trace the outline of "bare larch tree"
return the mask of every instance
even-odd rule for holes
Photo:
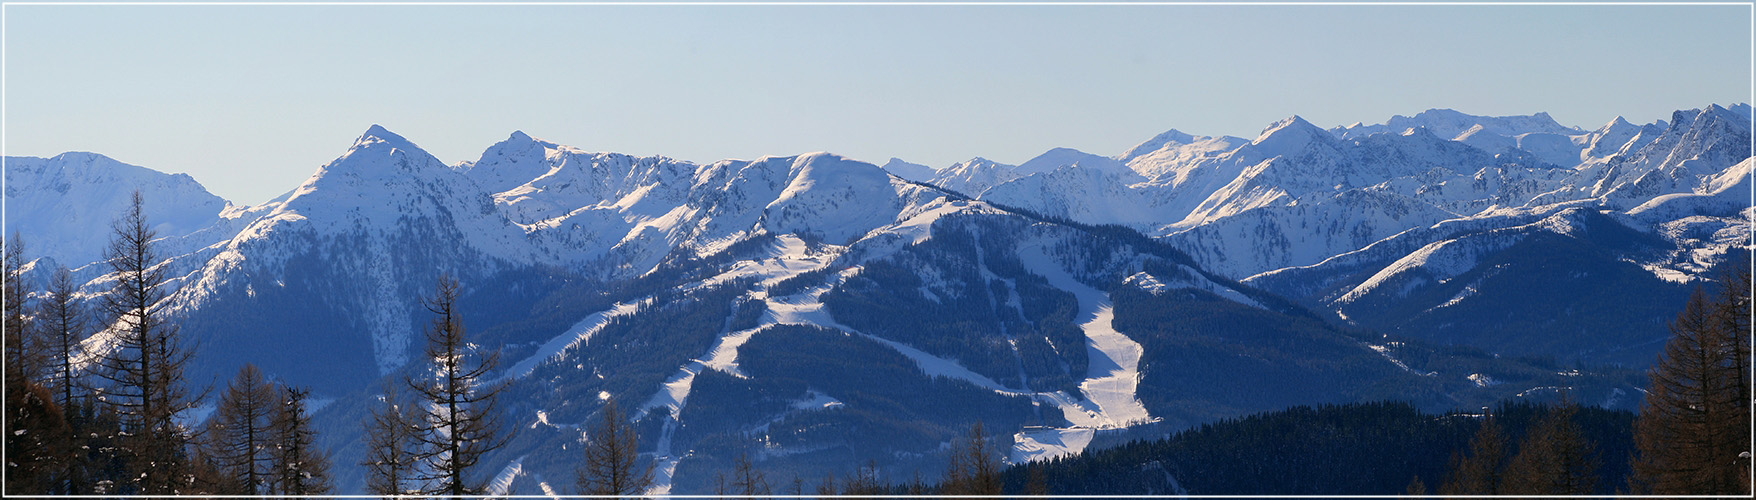
[[[418,423],[417,439],[421,444],[422,472],[428,495],[478,495],[485,491],[485,478],[471,478],[472,469],[484,455],[504,445],[506,441],[499,435],[500,421],[495,402],[503,384],[487,384],[487,377],[497,362],[497,352],[477,356],[476,347],[466,342],[464,329],[457,307],[461,292],[459,282],[448,276],[440,276],[434,296],[423,303],[435,317],[426,332],[427,345],[423,359],[433,364],[426,380],[408,379],[408,384],[426,403]]]

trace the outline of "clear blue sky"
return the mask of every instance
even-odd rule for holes
[[[258,203],[295,187],[374,122],[397,131],[449,163],[472,159],[514,130],[589,150],[668,156],[701,162],[825,150],[880,164],[892,156],[937,167],[976,156],[1017,164],[1057,145],[1109,156],[1171,127],[1200,135],[1254,136],[1268,123],[1296,113],[1321,126],[1374,122],[1435,107],[1492,115],[1547,111],[1564,124],[1594,128],[1620,114],[1643,124],[1679,109],[1750,101],[1750,7],[1741,6],[717,6],[7,6],[5,10],[5,154],[47,157],[68,150],[92,151],[163,171],[188,172],[219,195],[240,203]]]

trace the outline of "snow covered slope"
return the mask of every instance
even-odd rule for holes
[[[937,170],[927,166],[908,162],[894,157],[882,166],[885,171],[908,180],[920,182],[931,182],[938,174]]]
[[[579,429],[611,398],[630,410],[669,493],[708,491],[713,474],[746,453],[773,469],[815,478],[875,459],[890,475],[939,468],[945,444],[978,420],[1013,440],[1013,461],[1053,457],[1128,436],[1294,405],[1396,398],[1439,409],[1488,403],[1561,376],[1499,352],[1634,365],[1649,361],[1659,310],[1747,244],[1749,175],[1747,107],[1709,107],[1643,127],[1616,120],[1593,132],[1547,127],[1544,115],[1495,121],[1433,113],[1400,130],[1331,132],[1294,115],[1250,140],[1166,132],[1112,158],[1058,147],[1016,167],[977,159],[936,171],[894,159],[883,167],[826,153],[700,163],[585,151],[514,132],[475,160],[447,165],[404,138],[375,125],[288,195],[261,206],[203,209],[160,244],[178,291],[166,305],[203,348],[194,376],[219,379],[246,361],[337,401],[322,412],[340,463],[356,462],[361,390],[408,372],[425,314],[419,302],[442,272],[463,280],[466,326],[480,346],[502,350],[515,442],[495,456],[498,488],[536,492],[572,472]],[[52,200],[49,184],[20,182],[20,200]],[[90,292],[103,291],[99,269],[80,274]],[[1484,351],[1441,350],[1445,343],[1474,344]],[[1469,382],[1482,373],[1506,383],[1484,386]],[[1371,333],[1339,328],[1325,321],[1351,322]]]
[[[405,139],[375,125],[360,136],[348,150],[226,240],[210,247],[215,253],[196,256],[202,262],[169,300],[169,310],[187,317],[184,330],[215,350],[214,363],[201,366],[197,373],[223,374],[258,351],[295,335],[308,341],[274,349],[281,354],[257,361],[293,381],[331,391],[353,386],[399,367],[410,359],[419,328],[413,312],[419,310],[419,301],[443,272],[473,282],[508,269],[535,265],[545,260],[526,233],[497,212],[491,198],[472,181]],[[240,322],[262,321],[247,332],[236,331]]]
[[[979,157],[957,163],[940,170],[930,183],[971,196],[977,196],[994,186],[1023,176],[1016,171],[1016,166],[997,163],[983,158]]]
[[[1207,266],[1236,279],[1287,267],[1312,265],[1404,231],[1454,218],[1487,217],[1519,211],[1551,212],[1580,204],[1625,210],[1666,194],[1694,192],[1702,183],[1748,155],[1748,126],[1740,112],[1714,106],[1677,112],[1672,121],[1639,126],[1617,119],[1591,132],[1558,125],[1546,114],[1509,117],[1482,117],[1435,109],[1410,117],[1393,117],[1388,124],[1341,127],[1325,131],[1295,116],[1271,125],[1254,140],[1192,136],[1172,129],[1117,156],[1137,175],[1115,174],[1113,168],[1053,170],[1004,181],[982,191],[981,199],[1086,223],[1127,225],[1174,242]],[[1041,165],[1070,163],[1071,150],[1059,150]]]
[[[111,224],[130,203],[130,193],[137,190],[142,194],[146,214],[160,238],[181,237],[219,223],[227,210],[237,210],[226,201],[212,194],[186,174],[168,174],[120,162],[98,154],[69,152],[49,158],[5,157],[5,232],[21,234],[31,255],[49,257],[68,267],[78,267],[101,260],[111,233]]]

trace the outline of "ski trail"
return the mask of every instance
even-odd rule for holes
[[[831,288],[832,284],[819,285],[791,297],[769,297],[766,288],[797,275],[824,268],[830,264],[828,258],[811,254],[802,239],[792,235],[780,235],[770,250],[774,254],[772,258],[740,264],[732,270],[704,281],[701,287],[747,277],[758,278],[764,289],[745,296],[763,300],[767,310],[756,328],[730,331],[731,315],[703,359],[694,359],[685,364],[666,380],[659,391],[640,407],[633,420],[638,421],[659,408],[668,409],[654,453],[657,463],[653,484],[646,493],[652,495],[670,494],[676,467],[689,453],[673,450],[673,435],[680,425],[680,413],[686,405],[696,376],[706,370],[712,369],[743,378],[748,378],[737,365],[738,349],[762,329],[778,324],[814,324],[830,320],[827,312],[822,310],[820,296]],[[847,276],[845,271],[836,281]]]
[[[510,463],[504,468],[487,484],[485,493],[488,498],[499,497],[504,497],[508,495],[511,488],[512,484],[522,472],[522,461],[527,457],[521,456]]]
[[[551,339],[538,349],[536,353],[516,363],[503,374],[504,379],[522,378],[529,375],[541,363],[554,359],[559,359],[567,349],[573,348],[583,343],[605,327],[615,318],[633,314],[640,308],[650,303],[650,297],[633,301],[618,303],[607,310],[591,314],[571,327],[565,332]]]
[[[1038,400],[1058,406],[1072,427],[1064,429],[1028,429],[1015,435],[1015,445],[1009,458],[1013,463],[1057,457],[1082,451],[1090,443],[1094,430],[1121,428],[1154,420],[1136,397],[1140,377],[1139,364],[1144,347],[1113,328],[1114,313],[1107,294],[1081,282],[1065,271],[1057,261],[1046,253],[1040,244],[1020,247],[1017,253],[1028,270],[1044,278],[1054,287],[1074,294],[1079,305],[1074,319],[1086,336],[1088,366],[1086,378],[1079,384],[1083,400],[1078,401],[1063,392],[1037,393]]]

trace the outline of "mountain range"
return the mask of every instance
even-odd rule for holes
[[[1508,397],[1551,397],[1563,388],[1593,405],[1629,408],[1684,296],[1727,263],[1747,260],[1751,234],[1751,107],[1714,105],[1641,126],[1618,118],[1593,131],[1559,125],[1546,114],[1494,118],[1436,109],[1382,123],[1322,129],[1296,116],[1272,124],[1254,139],[1166,132],[1112,157],[1058,147],[1017,166],[976,158],[937,169],[895,158],[880,166],[823,152],[708,163],[585,151],[514,132],[474,160],[447,164],[396,133],[374,125],[300,186],[262,205],[240,206],[213,196],[187,175],[162,173],[89,153],[6,158],[6,223],[27,243],[27,277],[41,281],[56,266],[72,267],[87,300],[108,292],[101,252],[128,192],[141,191],[173,289],[164,306],[201,349],[190,372],[198,380],[223,380],[248,361],[286,383],[313,388],[342,491],[359,490],[360,423],[383,381],[413,371],[426,314],[420,302],[442,273],[464,283],[461,307],[473,343],[500,351],[512,442],[492,457],[495,491],[565,493],[571,480],[580,430],[610,398],[630,409],[645,452],[660,464],[659,492],[710,492],[712,476],[746,454],[777,479],[845,474],[870,461],[892,480],[943,469],[947,443],[978,421],[997,431],[1012,462],[1052,457],[1231,417],[1301,405],[1395,399],[1429,410],[1474,409]],[[85,343],[101,351],[109,334],[97,331]]]

